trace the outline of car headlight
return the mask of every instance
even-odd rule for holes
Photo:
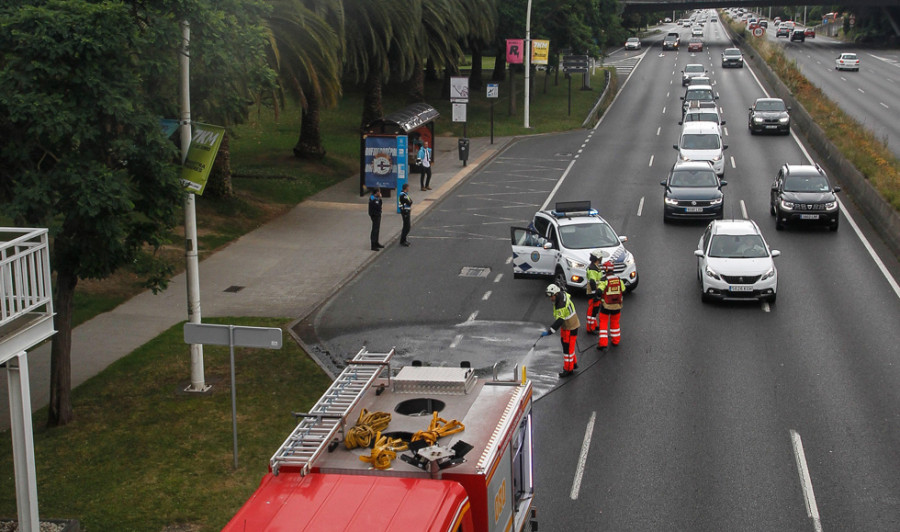
[[[566,258],[567,265],[568,265],[570,269],[582,269],[586,268],[586,264],[569,258]]]
[[[717,205],[722,203],[724,198],[720,197],[710,201],[710,205]]]
[[[720,153],[710,159],[712,162],[716,162],[721,161],[723,157],[723,153],[720,152]]]
[[[784,116],[786,117],[779,118],[779,122],[783,124],[788,123],[790,119],[789,116]]]
[[[691,160],[689,156],[685,154],[681,153],[679,155],[679,159],[682,161],[689,161]]]
[[[671,205],[676,206],[678,205],[678,200],[674,198],[666,197],[665,196],[664,201],[667,205]]]
[[[835,201],[833,202],[827,202],[825,205],[825,209],[829,211],[834,210],[837,208],[837,202]]]
[[[717,280],[721,280],[720,276],[713,270],[707,265],[704,270],[704,272],[706,276]]]
[[[774,266],[771,268],[763,274],[760,278],[761,281],[766,280],[775,276],[776,271]]]
[[[634,264],[635,263],[635,259],[632,253],[628,252],[623,262],[627,266],[625,267],[630,266]]]
[[[754,116],[753,118],[753,122],[758,124],[763,122],[764,120],[763,118]]]
[[[780,203],[781,208],[785,210],[793,210],[794,208],[794,203],[789,201],[783,200],[781,200]]]

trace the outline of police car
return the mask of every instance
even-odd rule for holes
[[[514,278],[539,278],[550,277],[561,286],[584,289],[586,285],[586,273],[591,251],[598,249],[603,250],[605,259],[613,263],[616,275],[621,278],[630,292],[636,288],[639,280],[634,255],[624,248],[627,237],[618,235],[608,222],[601,217],[596,210],[591,208],[591,201],[557,202],[554,209],[537,212],[528,228],[511,227],[511,240]]]

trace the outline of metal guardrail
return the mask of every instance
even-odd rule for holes
[[[49,255],[49,238],[47,229],[0,227],[0,328],[29,313],[38,313],[50,316],[53,314],[52,303],[51,275]]]

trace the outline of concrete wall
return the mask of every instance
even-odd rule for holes
[[[740,35],[733,35],[733,40],[742,51],[745,59],[756,71],[775,97],[782,98],[791,109],[792,129],[799,135],[803,137],[820,158],[817,162],[827,171],[829,176],[843,188],[841,194],[845,194],[844,201],[849,197],[859,208],[895,255],[900,257],[900,215],[877,191],[863,174],[841,154],[837,148],[827,137],[825,133],[813,120],[805,109],[794,97],[786,85],[781,81],[753,48]],[[723,21],[726,31],[731,31]]]

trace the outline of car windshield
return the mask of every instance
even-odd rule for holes
[[[785,106],[782,100],[766,100],[757,102],[756,107],[755,107],[757,111],[785,111]]]
[[[604,223],[583,223],[560,226],[559,229],[560,236],[563,246],[570,249],[590,249],[617,246],[621,243],[616,234],[608,224]]]
[[[682,138],[682,149],[703,150],[720,149],[720,142],[718,134],[685,134]]]
[[[685,68],[685,73],[705,73],[705,68],[701,65],[688,64]],[[694,40],[691,42],[699,42],[699,40]]]
[[[670,186],[679,187],[716,187],[719,183],[713,170],[677,170],[672,173],[670,180]]]
[[[638,42],[638,39],[636,38],[630,38],[626,41],[628,42],[632,42],[633,43]]]
[[[785,179],[784,186],[784,190],[790,192],[826,192],[830,190],[827,180],[822,176],[790,176]]]
[[[700,113],[688,113],[685,117],[686,122],[696,121],[707,122],[713,122],[719,124],[718,115],[715,113],[705,112]]]
[[[710,100],[714,99],[711,89],[691,89],[686,92],[685,100]]]
[[[741,52],[737,49],[727,49],[723,52],[725,56],[732,56],[736,57],[741,55]]]
[[[841,57],[842,59],[847,60],[856,60],[857,58],[856,54],[843,54]]]
[[[760,258],[768,256],[765,245],[760,235],[751,234],[749,235],[715,235],[710,244],[708,256],[715,258]]]

